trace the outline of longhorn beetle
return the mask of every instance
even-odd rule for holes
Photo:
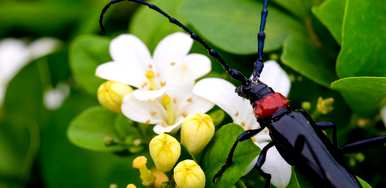
[[[227,73],[234,79],[240,81],[241,85],[237,87],[235,92],[240,96],[249,100],[254,110],[255,115],[261,127],[260,128],[246,131],[241,134],[233,145],[225,163],[217,174],[215,175],[214,180],[218,179],[232,163],[233,154],[239,142],[247,140],[260,132],[265,128],[269,128],[269,133],[272,141],[264,147],[261,151],[255,166],[266,180],[265,187],[270,187],[270,183],[271,175],[262,171],[261,168],[265,161],[267,152],[272,146],[275,146],[283,158],[290,164],[294,166],[312,182],[313,186],[318,187],[350,188],[361,187],[358,181],[345,166],[340,155],[341,152],[350,152],[373,145],[383,145],[386,141],[386,136],[381,136],[360,141],[338,148],[336,138],[336,125],[331,122],[314,122],[308,114],[303,110],[292,110],[289,106],[287,98],[274,91],[268,86],[258,79],[263,68],[263,53],[265,37],[264,31],[268,13],[268,0],[263,0],[263,7],[259,31],[257,35],[258,43],[258,57],[254,65],[252,76],[249,80],[239,71],[230,67],[215,49],[211,48],[203,39],[175,18],[169,15],[154,4],[141,0],[126,0],[128,1],[144,5],[166,17],[171,23],[176,25],[185,31],[190,34],[191,38],[201,44],[207,49],[209,54],[219,62]],[[103,19],[104,15],[111,5],[125,0],[111,0],[102,10],[99,21],[102,32],[104,32]],[[333,128],[333,143],[329,142],[327,136],[321,131],[328,128]]]

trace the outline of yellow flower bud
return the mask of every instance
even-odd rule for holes
[[[163,172],[167,172],[171,170],[179,158],[181,153],[181,147],[179,142],[173,137],[169,135],[165,134],[161,134],[157,136],[156,136],[150,141],[149,146],[150,154],[157,169]]]
[[[179,163],[178,163],[174,169],[174,179],[177,186],[177,188],[204,188],[205,186],[205,175],[202,169],[201,168],[195,161],[191,160],[185,160]]]
[[[103,106],[114,112],[119,112],[121,111],[121,107],[122,101],[124,96],[132,92],[132,88],[129,86],[125,84],[113,81],[108,81],[99,86],[97,96],[98,94],[98,100],[102,106]]]
[[[135,188],[137,187],[133,184],[128,184],[126,188]]]
[[[210,141],[214,135],[215,129],[213,122],[210,116],[206,114],[202,114],[196,113],[198,114],[192,115],[187,117],[183,123],[181,129],[181,142],[187,149],[191,154],[196,155],[200,153],[206,146]]]
[[[309,111],[311,108],[312,104],[310,102],[306,101],[305,101],[301,103],[302,108],[307,111]]]
[[[152,185],[154,181],[154,178],[152,174],[151,170],[148,169],[146,165],[147,163],[147,158],[144,156],[139,156],[135,158],[132,163],[133,168],[134,168],[138,169],[140,173],[140,177],[143,185],[148,186]]]
[[[324,99],[321,97],[319,97],[317,101],[317,111],[322,114],[327,114],[333,110],[333,108],[334,98],[328,98]]]
[[[155,180],[153,185],[155,188],[159,188],[163,187],[163,185],[169,181],[169,179],[167,175],[163,172],[156,169],[153,169],[152,172],[153,177],[154,175]]]

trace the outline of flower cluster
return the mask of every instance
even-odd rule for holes
[[[235,92],[235,86],[225,80],[216,78],[205,78],[197,82],[195,81],[211,71],[211,63],[208,57],[200,54],[188,54],[194,41],[186,34],[178,32],[170,35],[163,39],[155,49],[153,57],[142,41],[133,35],[121,35],[111,41],[110,52],[113,60],[97,67],[96,75],[108,81],[101,85],[98,90],[98,99],[101,104],[112,111],[124,114],[129,119],[139,123],[154,125],[153,130],[157,135],[150,140],[148,149],[152,160],[154,164],[154,168],[149,169],[147,165],[147,158],[143,156],[137,157],[133,162],[133,167],[139,170],[143,186],[149,186],[160,187],[166,184],[174,183],[178,187],[205,187],[205,175],[198,163],[193,160],[186,160],[180,161],[181,149],[181,143],[192,156],[199,156],[215,134],[215,127],[210,116],[206,114],[215,104],[232,117],[234,123],[238,124],[245,130],[259,128],[251,106],[248,101],[238,96]],[[265,172],[272,174],[272,183],[278,187],[285,187],[289,182],[291,175],[291,169],[274,147],[269,152],[266,162],[262,168]],[[287,75],[274,60],[265,63],[265,68],[260,79],[284,95],[288,95],[290,87],[290,81]],[[267,129],[253,138],[254,143],[261,148],[271,141]],[[180,142],[174,137],[180,128]],[[173,181],[166,175],[173,170]]]
[[[151,56],[149,51],[143,42],[133,35],[122,35],[114,39],[110,45],[110,51],[113,61],[100,65],[95,72],[98,76],[107,80],[118,82],[132,86],[136,89],[129,94],[124,96],[122,100],[121,110],[124,115],[130,119],[141,123],[150,124],[154,124],[154,131],[158,134],[166,132],[172,132],[178,130],[184,118],[191,114],[208,112],[213,106],[213,104],[204,99],[193,94],[192,90],[195,80],[210,72],[211,68],[210,60],[206,56],[199,54],[188,54],[194,41],[187,34],[181,33],[174,33],[162,40],[156,48],[153,56]]]
[[[161,187],[166,184],[171,183],[166,173],[170,172],[174,168],[173,172],[174,182],[177,187],[190,187],[201,188],[205,186],[205,174],[199,165],[193,160],[185,160],[178,162],[181,155],[181,146],[179,140],[168,134],[162,133],[152,138],[149,144],[149,149],[150,155],[155,166],[155,168],[151,170],[146,166],[147,158],[143,156],[137,157],[133,162],[133,167],[139,170],[142,183],[145,186]],[[212,138],[214,133],[214,125],[209,116],[202,114],[197,114],[189,117],[184,121],[181,132],[181,140],[183,140],[183,144],[192,155],[197,155],[203,150]],[[194,130],[200,130],[195,133]],[[209,135],[206,131],[210,131]]]
[[[104,79],[108,80],[98,88],[98,99],[101,105],[114,112],[121,112],[128,118],[139,123],[156,125],[152,128],[157,135],[149,143],[149,152],[155,167],[151,170],[146,166],[147,158],[143,156],[137,157],[133,162],[133,167],[139,170],[143,186],[161,187],[162,184],[170,182],[165,173],[170,172],[174,167],[174,181],[177,187],[185,187],[191,185],[195,187],[205,187],[205,175],[200,166],[194,160],[185,160],[178,163],[181,153],[181,144],[177,139],[166,133],[175,134],[181,127],[181,142],[191,155],[197,155],[203,150],[213,137],[215,130],[211,117],[205,114],[215,105],[203,98],[193,94],[193,88],[196,80],[211,71],[211,64],[209,58],[200,54],[189,54],[193,41],[186,33],[175,33],[168,36],[160,42],[152,56],[142,41],[132,35],[121,35],[111,41],[110,52],[113,60],[98,67],[95,74]]]

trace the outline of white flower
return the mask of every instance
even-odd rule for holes
[[[151,57],[150,52],[142,41],[133,35],[128,34],[119,36],[111,41],[110,47],[110,51],[113,61],[100,65],[97,69],[96,74],[100,77],[109,80],[125,83],[138,89],[133,92],[134,97],[140,100],[152,100],[160,97],[165,94],[166,90],[185,83],[193,82],[197,79],[210,72],[211,68],[210,60],[206,56],[199,54],[188,54],[192,46],[193,41],[188,34],[177,32],[166,37],[159,43],[155,50],[153,57]]]
[[[47,38],[42,38],[33,42],[28,45],[28,44],[21,40],[15,39],[5,39],[0,42],[0,106],[1,106],[4,95],[6,91],[6,88],[9,82],[19,71],[22,68],[29,62],[32,60],[48,54],[49,53],[59,46],[59,41],[55,39]]]
[[[184,119],[189,115],[200,113],[204,113],[210,110],[214,105],[208,101],[200,97],[193,95],[192,91],[193,87],[193,83],[187,84],[168,89],[163,96],[156,100],[148,101],[143,101],[139,100],[135,97],[133,93],[126,96],[124,99],[122,106],[122,111],[125,116],[132,120],[143,123],[150,124],[155,124],[154,131],[158,134],[166,132],[172,132],[179,129]]]
[[[52,110],[58,109],[63,103],[64,101],[68,96],[70,92],[70,88],[68,85],[64,83],[59,83],[56,88],[53,88],[45,91],[44,96],[44,104],[47,109]]]
[[[165,37],[158,45],[152,58],[149,51],[143,42],[135,36],[127,34],[119,36],[111,41],[110,47],[110,51],[113,61],[100,65],[96,71],[96,75],[104,79],[116,81],[127,84],[136,88],[136,90],[126,96],[123,101],[122,108],[122,113],[130,119],[139,122],[149,124],[155,124],[154,131],[158,134],[177,130],[186,116],[197,113],[205,113],[213,107],[213,104],[203,98],[193,95],[192,91],[195,80],[210,72],[211,68],[211,64],[209,58],[200,54],[188,54],[192,46],[193,42],[189,35],[178,32]]]
[[[229,82],[225,80],[216,78],[209,78],[199,81],[194,88],[193,93],[206,99],[217,105],[230,115],[235,123],[241,125],[245,130],[256,129],[260,127],[253,112],[253,109],[249,101],[238,96],[235,92],[235,87]],[[275,147],[272,147],[268,152],[266,160],[262,167],[263,171],[272,175],[271,183],[277,187],[286,187],[290,180],[291,176],[291,167],[281,156]],[[290,84],[287,74],[273,61],[271,61],[266,64],[260,79],[272,84],[269,86],[285,95],[289,94]],[[262,148],[269,143],[271,139],[268,132],[268,129],[264,129],[261,133],[252,138],[254,142],[258,147]],[[274,77],[278,77],[280,79],[284,79],[284,84],[280,83],[278,86],[279,81],[275,81]],[[257,159],[256,158],[247,172],[251,170]]]

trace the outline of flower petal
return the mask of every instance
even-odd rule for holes
[[[193,92],[196,95],[208,100],[221,108],[231,116],[234,122],[241,125],[245,129],[251,129],[260,127],[253,113],[253,109],[248,100],[242,98],[235,93],[235,87],[229,82],[225,80],[216,78],[208,78],[199,81],[194,87]]]
[[[252,139],[255,144],[256,145],[260,148],[262,148],[266,145],[271,141],[271,137],[270,137],[268,128],[263,129],[259,134],[258,134],[252,138]]]
[[[213,109],[214,104],[207,100],[201,97],[196,95],[192,93],[193,87],[193,82],[188,82],[190,83],[187,83],[172,87],[168,87],[168,89],[167,94],[171,96],[176,105],[178,113],[177,116],[186,116],[191,114],[200,113],[205,113],[211,109],[212,107]]]
[[[164,123],[160,123],[156,125],[153,127],[153,131],[157,134],[168,133],[173,133],[175,132],[180,128],[183,121],[183,120],[181,117],[175,124],[171,125],[165,125]]]
[[[189,82],[193,82],[197,79],[209,73],[211,69],[211,63],[209,58],[203,55],[199,54],[191,54],[187,56],[183,59],[183,60],[177,63],[170,63],[166,66],[162,67],[160,71],[160,76],[161,76],[163,80],[165,80],[168,85],[177,85],[183,83]]]
[[[29,46],[30,51],[32,59],[33,58],[37,58],[48,54],[52,52],[57,48],[59,47],[61,43],[59,40],[52,38],[41,38],[31,43]]]
[[[112,62],[105,63],[103,64],[98,66],[96,70],[96,75],[104,79],[109,80],[115,81],[127,84],[135,87],[140,88],[142,84],[146,82],[145,74],[145,70],[140,66],[132,61],[134,63]]]
[[[166,88],[162,88],[157,90],[152,90],[138,89],[133,92],[133,96],[137,99],[143,101],[149,101],[154,100],[160,97],[165,94],[166,90]]]
[[[262,170],[266,173],[271,174],[271,182],[275,187],[280,188],[286,188],[291,178],[291,172],[292,174],[291,166],[285,161],[277,150],[276,147],[273,147],[268,150],[266,160],[262,167]]]
[[[5,80],[4,82],[7,82],[13,78],[19,70],[27,64],[30,60],[30,53],[27,46],[26,45],[23,41],[15,39],[6,39],[1,41],[0,42],[0,79]]]
[[[184,58],[183,63],[187,65],[190,71],[191,75],[190,75],[192,80],[195,80],[207,74],[211,71],[211,63],[210,59],[206,56],[201,54],[189,54],[188,56]]]
[[[114,61],[118,61],[128,63],[132,63],[132,61],[138,62],[142,64],[140,65],[147,66],[150,62],[151,64],[151,56],[149,51],[145,44],[138,38],[136,36],[128,34],[123,34],[113,39],[110,44],[110,53]]]
[[[141,123],[152,124],[156,124],[162,122],[165,117],[165,112],[162,107],[158,102],[154,101],[151,102],[147,101],[143,101],[137,100],[131,93],[124,98],[122,106],[122,113],[128,118],[134,121],[140,122]]]
[[[185,100],[184,103],[182,103],[180,111],[182,116],[183,115],[188,114],[188,115],[192,114],[201,113],[205,113],[207,112],[214,107],[214,104],[207,100],[201,97],[193,95],[191,98]]]
[[[185,83],[177,85],[171,86],[168,85],[167,88],[167,95],[168,95],[173,98],[173,101],[178,104],[181,104],[183,100],[184,100],[193,95],[193,89],[194,83],[192,82],[188,82],[190,83]]]
[[[70,92],[70,86],[64,83],[61,83],[56,86],[58,87],[45,91],[44,96],[44,101],[43,101],[46,108],[50,110],[55,110],[62,106],[63,103],[68,96]]]
[[[166,37],[159,43],[155,50],[153,58],[158,70],[162,71],[163,68],[170,66],[171,63],[177,63],[181,61],[188,53],[192,47],[193,41],[188,34],[183,33],[181,32],[177,32]]]
[[[264,68],[259,79],[277,92],[281,93],[282,95],[287,96],[290,90],[291,84],[290,80],[287,74],[280,66],[276,61],[271,60],[264,63]]]

